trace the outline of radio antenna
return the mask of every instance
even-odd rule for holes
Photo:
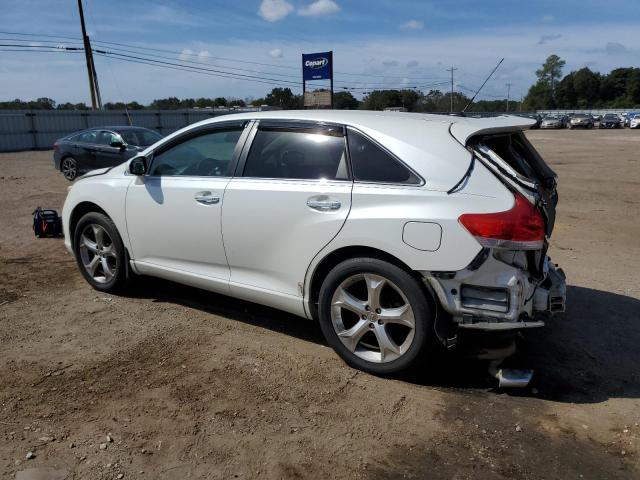
[[[464,108],[461,113],[464,113],[466,110],[473,102],[479,93],[491,77],[502,63],[505,59],[503,57],[494,68],[479,88],[471,99]]]

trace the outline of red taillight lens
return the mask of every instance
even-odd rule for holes
[[[59,145],[56,141],[53,145],[53,149],[56,150],[58,150],[59,146]]]
[[[544,221],[539,211],[519,193],[514,193],[515,203],[510,210],[502,212],[482,214],[464,214],[459,217],[459,221],[483,246],[492,248],[519,249],[533,250],[542,248],[545,235]]]

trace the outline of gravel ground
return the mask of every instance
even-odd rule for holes
[[[149,278],[127,296],[110,296],[93,291],[83,280],[61,240],[33,238],[30,213],[38,205],[60,209],[68,183],[52,167],[51,152],[26,152],[0,155],[0,478],[31,478],[23,470],[49,467],[49,478],[123,479],[246,478],[589,479],[640,478],[640,203],[640,131],[533,131],[528,136],[559,174],[560,207],[550,253],[568,275],[568,311],[545,328],[528,334],[518,359],[537,370],[531,387],[521,391],[497,391],[480,362],[444,357],[422,373],[393,380],[378,378],[350,369],[325,345],[317,325],[268,308]]]

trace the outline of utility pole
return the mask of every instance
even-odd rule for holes
[[[453,113],[453,104],[454,84],[454,71],[458,69],[459,68],[454,68],[453,65],[450,69],[446,69],[446,71],[450,71],[451,73],[451,84],[450,105],[450,112]]]
[[[512,83],[508,83],[506,84],[507,88],[507,94],[506,109],[507,114],[509,111],[510,90]]]
[[[82,4],[82,0],[78,0],[78,7],[80,19],[83,40],[88,76],[91,99],[93,109],[102,109],[101,101],[96,73],[93,58],[91,46],[89,38],[86,32],[83,9]]]

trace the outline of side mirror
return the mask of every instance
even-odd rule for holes
[[[147,158],[144,156],[137,156],[132,159],[129,164],[129,172],[134,175],[140,176],[145,174],[147,169]]]
[[[110,143],[111,148],[112,147],[121,149],[120,150],[120,151],[124,151],[126,150],[126,146],[123,142],[119,141],[114,141]]]

